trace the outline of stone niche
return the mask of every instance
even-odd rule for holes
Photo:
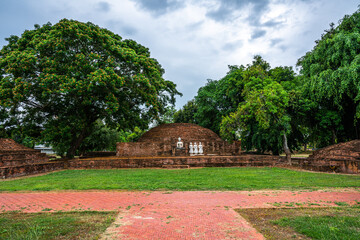
[[[164,124],[151,129],[142,136],[137,142],[131,143],[117,143],[116,155],[119,157],[156,156],[190,156],[190,143],[199,145],[201,142],[203,149],[202,155],[239,155],[241,152],[241,146],[240,142],[234,142],[233,144],[229,144],[221,139],[218,135],[209,129],[190,123],[173,123],[169,124]],[[179,148],[178,142],[180,137],[183,147]]]

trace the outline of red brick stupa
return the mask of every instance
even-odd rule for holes
[[[221,139],[218,135],[209,129],[200,126],[195,124],[187,123],[172,123],[170,124],[163,124],[153,128],[147,132],[135,143],[117,143],[117,157],[128,156],[187,156],[199,154],[204,155],[236,155],[240,154],[241,149],[239,141],[232,144],[229,144]],[[197,147],[197,153],[191,151],[191,149],[195,149],[195,144]],[[199,147],[201,144],[202,152],[199,152]]]

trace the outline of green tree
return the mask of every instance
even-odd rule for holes
[[[191,123],[198,124],[198,122],[195,116],[196,113],[198,108],[197,107],[195,100],[194,99],[189,101],[181,108],[181,109],[175,112],[173,116],[175,124],[176,123]]]
[[[295,74],[291,68],[287,67],[278,67],[270,70],[270,65],[259,56],[255,56],[252,64],[242,71],[242,81],[243,89],[241,92],[243,99],[239,104],[236,110],[223,118],[221,125],[221,135],[228,140],[232,141],[235,135],[240,135],[247,149],[251,149],[255,148],[261,151],[271,150],[274,154],[278,154],[281,148],[285,152],[288,160],[291,164],[291,153],[288,144],[288,137],[292,131],[291,122],[292,118],[289,112],[294,106],[290,106],[290,99],[295,99],[296,93],[294,89],[295,81]]]
[[[79,153],[80,155],[86,152],[91,151],[115,151],[116,147],[116,143],[119,142],[120,138],[120,133],[115,129],[108,128],[99,118],[95,123],[89,136],[86,137],[81,145],[80,145],[79,149]]]
[[[316,45],[314,49],[298,60],[298,64],[301,68],[300,72],[305,81],[305,95],[314,102],[309,122],[313,133],[318,136],[316,141],[322,146],[359,138],[360,130],[360,67],[360,10],[358,10],[350,16],[346,15],[339,23],[337,27],[333,24],[330,25],[330,29],[325,31],[320,40],[316,41]]]
[[[83,23],[72,20],[64,19],[54,25],[49,23],[42,26],[36,25],[34,30],[26,30],[20,37],[12,36],[7,39],[8,43],[0,52],[0,105],[11,108],[11,113],[23,122],[41,128],[41,139],[56,148],[62,156],[65,152],[68,158],[72,158],[83,142],[92,133],[96,120],[101,119],[110,128],[132,129],[136,126],[143,128],[165,111],[165,106],[175,101],[174,95],[179,94],[174,83],[164,80],[162,76],[164,71],[159,63],[151,57],[148,49],[132,40],[124,40],[119,36],[106,29],[101,28],[89,22]]]
[[[165,107],[165,112],[162,113],[161,116],[159,116],[158,120],[155,121],[155,125],[159,125],[169,123],[173,123],[174,121],[174,115],[176,111],[175,107],[172,105]]]
[[[199,125],[210,129],[219,134],[220,130],[220,125],[222,117],[228,114],[236,109],[239,102],[243,101],[243,97],[240,94],[244,86],[242,73],[245,67],[241,66],[237,66],[233,65],[229,67],[229,71],[225,77],[219,80],[208,80],[207,84],[203,87],[198,90],[197,96],[195,96],[195,101],[197,108],[197,110],[194,116]]]
[[[122,130],[120,131],[120,135],[119,142],[136,142],[146,131],[141,129],[137,127],[134,128],[134,129],[130,131],[131,130],[126,131]]]

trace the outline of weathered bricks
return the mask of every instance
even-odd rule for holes
[[[49,159],[45,153],[41,153],[40,150],[36,150],[29,148],[17,143],[11,139],[0,138],[0,178],[5,178],[22,176],[46,172],[64,168],[63,162],[54,162],[50,163]]]
[[[190,142],[199,144],[200,142],[202,143],[204,155],[239,155],[241,152],[241,146],[240,142],[236,141],[232,144],[230,144],[224,141],[215,133],[209,129],[204,128],[195,124],[187,123],[173,123],[169,124],[164,124],[151,129],[140,138],[138,142],[132,143],[117,143],[116,156],[120,157],[127,156],[125,157],[138,156],[189,156],[189,146]],[[184,144],[184,149],[180,151],[176,149],[178,140],[179,136]]]
[[[305,160],[301,161],[299,165],[304,168],[312,170],[327,171],[332,172],[355,173],[360,173],[360,140],[354,140],[348,142],[336,144],[320,149],[316,151]]]
[[[177,165],[179,166],[186,165],[190,167],[221,167],[250,166],[275,166],[279,159],[279,156],[265,155],[260,155],[245,154],[238,156],[211,156],[165,157],[140,157],[118,158],[118,157],[79,159],[69,160],[69,168],[96,169],[125,168],[163,168],[172,165]]]

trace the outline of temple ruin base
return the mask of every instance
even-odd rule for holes
[[[257,155],[245,154],[238,156],[198,156],[176,157],[141,157],[119,158],[114,157],[100,158],[94,158],[70,160],[69,163],[69,168],[94,169],[128,168],[173,168],[176,166],[181,166],[178,168],[199,167],[230,167],[271,166],[275,166],[279,159],[279,156],[265,155]]]

